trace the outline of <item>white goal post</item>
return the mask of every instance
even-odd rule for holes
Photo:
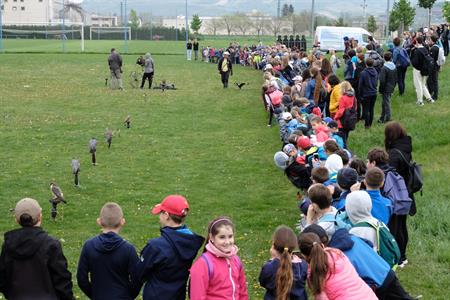
[[[131,40],[131,27],[97,27],[94,26],[90,27],[90,32],[89,36],[91,41],[93,38],[93,33],[101,34],[102,33],[123,33],[127,32],[128,34],[128,40]]]
[[[38,34],[61,35],[61,38],[66,38],[62,36],[68,33],[76,32],[80,32],[81,46],[81,50],[83,53],[85,49],[84,34],[84,23],[80,22],[71,22],[67,21],[63,23],[61,22],[36,22],[32,23],[24,22],[8,22],[7,24],[3,24],[2,31],[3,34],[9,34],[18,36],[23,35],[36,33]],[[70,29],[51,29],[47,30],[29,29],[16,29],[4,28],[8,26],[20,26],[43,27],[47,26],[52,27],[58,26],[71,27]]]

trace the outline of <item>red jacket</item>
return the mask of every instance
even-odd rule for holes
[[[338,110],[335,115],[334,118],[337,122],[338,124],[338,128],[342,128],[343,127],[340,119],[343,117],[345,110],[350,108],[353,107],[355,99],[355,97],[354,96],[350,96],[346,94],[343,94],[340,99],[339,102]]]
[[[190,300],[248,300],[248,294],[244,270],[243,266],[239,258],[236,256],[229,258],[218,257],[207,251],[193,263],[190,272]],[[202,257],[206,254],[207,258]]]

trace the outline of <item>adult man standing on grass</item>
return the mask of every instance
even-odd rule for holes
[[[228,81],[230,74],[233,75],[232,66],[232,64],[229,58],[230,54],[228,51],[225,51],[222,58],[218,61],[218,70],[221,75],[221,79],[224,88],[228,88]]]
[[[120,55],[116,50],[115,48],[111,48],[111,53],[108,59],[109,68],[111,73],[111,89],[115,89],[118,82],[118,86],[120,90],[123,90],[122,75],[122,59]]]

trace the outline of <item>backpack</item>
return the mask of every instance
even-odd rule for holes
[[[411,64],[409,56],[406,50],[407,49],[402,48],[398,51],[397,62],[398,66],[403,67],[407,67]]]
[[[374,63],[373,62],[373,67],[377,69],[381,68],[383,64],[383,60],[379,53],[375,51],[373,51],[369,53],[368,57],[373,59]]]
[[[400,150],[394,148],[393,150],[397,151],[400,155],[405,163],[408,165],[409,179],[407,183],[407,188],[409,192],[413,194],[421,190],[423,186],[423,176],[422,174],[421,165],[417,164],[414,160],[412,160],[408,162],[403,154]]]
[[[385,197],[389,198],[392,202],[393,209],[393,213],[397,215],[407,215],[409,212],[412,204],[412,200],[409,196],[408,190],[406,186],[405,182],[402,176],[395,171],[391,170],[386,173],[384,185],[382,193]]]
[[[445,63],[446,59],[443,47],[439,47],[439,46],[435,44],[435,45],[432,47],[437,46],[439,50],[438,55],[437,61],[436,62],[438,66],[443,66]]]
[[[417,48],[420,49],[425,49],[421,51],[423,55],[424,59],[422,62],[421,75],[426,76],[427,76],[432,73],[435,69],[435,65],[436,63],[434,59],[428,50],[424,48]]]
[[[318,221],[319,222],[334,222],[334,224],[336,228],[336,230],[339,229],[344,228],[348,230],[352,227],[350,221],[346,212],[344,211],[338,211],[334,216],[329,214],[327,214],[321,217]]]
[[[342,126],[344,130],[348,131],[352,131],[355,129],[357,121],[357,109],[355,103],[356,105],[356,100],[354,97],[354,102],[352,107],[350,108],[345,109],[342,119]]]
[[[373,224],[368,222],[361,222],[354,225],[353,227],[373,227],[376,231],[377,240],[378,254],[389,264],[391,268],[395,269],[396,266],[400,260],[401,256],[399,247],[394,237],[390,232],[388,228],[383,224],[378,222],[377,224]]]
[[[214,272],[214,265],[210,260],[207,253],[205,252],[199,257],[202,258],[206,263],[208,271],[208,276],[210,280],[213,276]],[[242,267],[242,263],[237,255],[233,255],[230,260],[232,260],[236,261],[239,266]]]

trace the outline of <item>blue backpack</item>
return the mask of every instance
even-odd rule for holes
[[[397,66],[406,67],[410,66],[411,62],[407,52],[406,49],[402,48],[398,51],[397,60]]]
[[[408,190],[406,186],[405,182],[402,176],[395,171],[391,170],[386,173],[384,185],[382,193],[383,196],[390,199],[392,203],[393,209],[393,213],[397,215],[406,215],[409,213],[412,202],[411,198],[409,196]]]
[[[336,228],[336,230],[339,229],[344,228],[348,230],[352,227],[352,225],[345,211],[338,211],[334,216],[329,214],[327,214],[321,217],[318,221],[321,222],[334,222],[334,224]]]

